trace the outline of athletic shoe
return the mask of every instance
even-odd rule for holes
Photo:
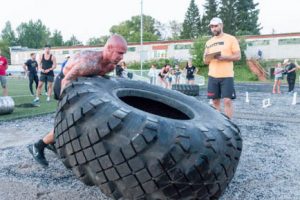
[[[35,103],[39,102],[39,97],[37,97],[32,101]]]
[[[50,96],[47,97],[47,102],[50,102]]]
[[[55,153],[56,155],[57,153],[57,151],[54,145],[55,144],[48,144],[46,147],[47,149]]]
[[[40,164],[45,167],[47,167],[49,164],[44,155],[44,152],[36,147],[35,144],[30,144],[32,145],[28,145],[27,147],[29,151],[32,155],[35,160]]]

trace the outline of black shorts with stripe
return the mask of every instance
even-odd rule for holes
[[[209,99],[217,99],[226,98],[235,99],[236,97],[236,95],[234,87],[234,81],[233,77],[217,78],[216,78],[209,76],[208,79],[208,88],[207,95]]]

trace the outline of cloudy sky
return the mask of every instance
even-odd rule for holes
[[[86,42],[91,37],[96,37],[108,34],[110,27],[128,19],[135,15],[139,15],[141,11],[141,0],[86,0],[82,1],[60,0],[50,0],[46,1],[38,0],[11,0],[2,2],[0,14],[0,30],[2,30],[6,21],[10,21],[14,29],[21,23],[39,19],[52,31],[56,29],[61,31],[65,40],[69,39],[73,33],[81,41]],[[295,32],[300,32],[300,15],[298,12],[300,4],[300,0],[287,0],[283,1],[267,0],[254,0],[260,3],[259,7],[260,11],[259,20],[263,28],[261,34],[270,34],[274,28],[276,33]],[[186,10],[187,10],[190,0],[143,0],[143,10],[144,14],[149,15],[161,22],[166,23],[172,20],[183,22]],[[202,14],[203,13],[202,6],[205,2],[204,0],[195,0]]]

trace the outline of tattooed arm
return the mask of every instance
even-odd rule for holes
[[[64,79],[62,80],[61,87],[61,91],[63,91],[63,90],[67,84],[79,77],[89,76],[94,75],[99,75],[100,71],[100,67],[98,63],[99,59],[97,55],[97,57],[95,57],[91,55],[91,57],[82,57],[79,55],[78,55],[69,63],[67,65],[64,69],[63,71],[65,75]]]

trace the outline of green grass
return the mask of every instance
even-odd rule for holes
[[[247,82],[258,81],[258,79],[256,75],[252,74],[247,66],[239,66],[235,65],[234,68],[234,80],[238,82]],[[198,72],[198,74],[204,76],[206,79],[207,81],[208,73],[208,67],[201,67]]]
[[[9,96],[13,97],[15,103],[15,109],[14,109],[13,113],[4,115],[0,115],[0,121],[12,120],[15,119],[27,117],[30,117],[43,114],[51,113],[55,112],[57,104],[56,99],[55,101],[52,97],[50,102],[48,104],[46,101],[46,95],[42,95],[40,99],[40,107],[26,108],[22,108],[16,107],[18,105],[25,103],[30,103],[33,101],[34,97],[30,95],[30,93],[28,85],[28,79],[8,78],[7,83]],[[2,94],[2,90],[0,89],[1,90],[1,94]]]

